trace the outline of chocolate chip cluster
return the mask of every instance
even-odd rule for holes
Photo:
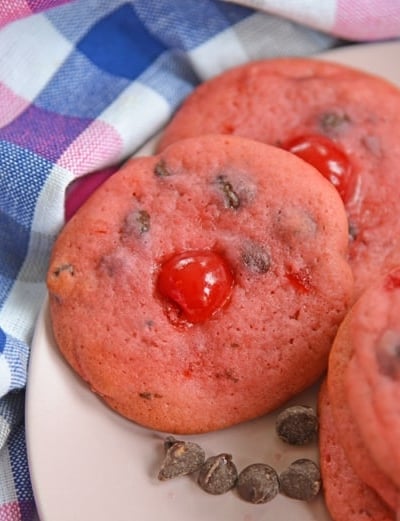
[[[321,477],[318,465],[310,459],[304,458],[295,460],[284,470],[280,474],[271,466],[265,463],[253,463],[247,466],[239,472],[230,454],[222,453],[206,458],[205,451],[195,442],[177,440],[169,435],[164,442],[165,454],[158,475],[158,479],[163,481],[182,476],[197,473],[197,482],[200,488],[206,492],[215,495],[219,495],[235,489],[240,498],[254,504],[268,503],[279,493],[294,499],[308,501],[312,499],[319,493],[321,486]],[[299,446],[307,444],[315,440],[317,435],[318,425],[316,414],[311,407],[303,406],[293,406],[282,411],[278,416],[276,422],[276,432],[280,439],[286,443]]]

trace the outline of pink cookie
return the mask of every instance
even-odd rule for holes
[[[328,169],[330,177],[343,196],[349,220],[350,242],[350,263],[354,272],[356,295],[372,281],[400,233],[400,220],[398,216],[398,202],[400,198],[399,168],[400,160],[400,90],[383,79],[340,65],[307,58],[280,58],[246,64],[228,71],[200,85],[183,104],[165,130],[158,146],[159,150],[182,138],[210,133],[219,133],[237,135],[296,150],[303,158],[316,161],[321,170]],[[316,146],[315,137],[322,141]]]
[[[330,407],[335,420],[338,439],[353,469],[360,479],[373,489],[394,509],[399,503],[400,494],[398,489],[390,478],[379,468],[367,447],[361,433],[353,410],[349,408],[349,403],[346,384],[346,372],[354,354],[352,339],[352,327],[356,304],[343,321],[339,329],[330,353],[327,377],[327,385],[331,403]],[[353,383],[358,386],[358,379]]]
[[[355,306],[349,334],[354,353],[346,373],[346,389],[350,407],[356,421],[363,440],[378,466],[400,487],[400,450],[399,446],[400,432],[400,267],[392,269],[375,284],[364,292]]]
[[[178,142],[157,156],[134,159],[105,182],[68,222],[55,243],[48,274],[51,316],[55,337],[60,349],[73,368],[111,407],[136,422],[159,430],[186,433],[220,429],[267,413],[314,382],[326,368],[331,343],[352,299],[353,281],[347,258],[347,223],[343,204],[335,189],[312,167],[284,150],[234,136],[211,136]]]

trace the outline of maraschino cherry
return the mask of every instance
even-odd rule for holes
[[[204,322],[210,318],[228,302],[234,283],[232,271],[226,259],[218,253],[210,250],[195,250],[182,252],[174,255],[165,261],[160,268],[157,281],[157,288],[159,292],[171,304],[176,307],[176,311],[181,318],[192,324]]]
[[[320,134],[306,134],[297,136],[283,143],[282,147],[301,158],[313,166],[336,187],[344,203],[348,203],[356,191],[356,176],[354,172],[350,161],[346,153],[332,140]]]

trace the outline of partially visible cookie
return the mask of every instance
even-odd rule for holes
[[[319,396],[319,437],[320,463],[325,501],[329,512],[334,521],[394,521],[396,517],[394,512],[385,504],[377,494],[362,481],[358,477],[351,466],[340,443],[336,430],[337,424],[331,406],[327,386],[323,383]]]
[[[274,145],[287,147],[306,159],[313,159],[322,171],[328,170],[329,176],[343,197],[349,218],[350,262],[354,271],[356,295],[379,273],[383,260],[400,234],[400,220],[398,216],[398,203],[400,196],[398,169],[400,162],[400,147],[398,137],[400,130],[400,90],[385,80],[343,65],[307,58],[277,58],[245,64],[230,70],[202,84],[188,97],[164,131],[158,146],[160,150],[179,139],[209,133],[239,135]]]
[[[265,414],[313,383],[326,368],[329,350],[338,327],[353,298],[353,278],[347,259],[347,221],[343,204],[335,189],[312,167],[284,150],[234,136],[210,136],[177,142],[157,156],[134,159],[105,182],[68,222],[55,243],[47,278],[52,324],[58,347],[73,368],[105,402],[121,414],[141,424],[162,431],[186,433],[216,430]]]
[[[346,371],[346,390],[350,408],[362,437],[363,441],[379,467],[400,487],[400,307],[400,267],[396,267],[382,277],[361,296],[354,309],[350,333],[354,354]]]
[[[346,385],[346,376],[349,364],[354,354],[354,348],[352,340],[352,325],[357,304],[355,304],[342,323],[337,334],[330,353],[327,377],[327,384],[330,400],[330,406],[335,422],[338,439],[354,471],[363,482],[373,489],[394,509],[399,504],[400,492],[393,482],[376,464],[361,435],[354,411],[350,409],[349,404]],[[351,385],[358,385],[358,376]]]

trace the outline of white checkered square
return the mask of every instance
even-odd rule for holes
[[[0,70],[0,81],[10,88],[14,93],[27,100],[33,100],[57,70],[73,49],[72,44],[59,33],[43,14],[27,17],[10,24],[0,31],[0,44],[1,54],[7,57],[7,60],[2,59],[2,66]]]
[[[10,389],[11,385],[11,377],[10,368],[8,363],[6,360],[4,355],[0,355],[0,397],[4,396]],[[0,494],[0,504],[1,502],[1,492]]]
[[[329,31],[334,25],[336,18],[337,0],[324,0],[320,1],[310,0],[281,0],[278,2],[275,0],[227,0],[229,1],[264,11],[274,15],[281,16],[289,19],[301,24],[316,28],[320,30]]]
[[[126,88],[106,110],[99,116],[98,120],[107,123],[117,131],[122,141],[121,158],[125,158],[133,153],[139,147],[159,130],[167,121],[170,116],[170,107],[167,101],[155,91],[144,85],[138,82],[134,82]]]
[[[248,58],[246,51],[234,30],[230,28],[219,33],[201,45],[200,45],[189,52],[189,57],[195,71],[202,80],[206,80],[216,75],[229,68],[246,62]]]

